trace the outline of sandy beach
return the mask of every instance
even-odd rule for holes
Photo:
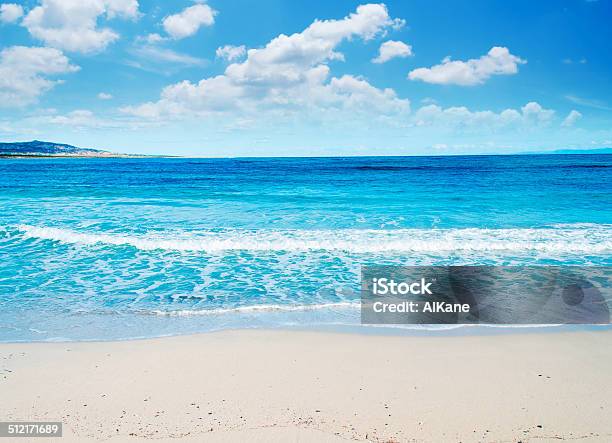
[[[341,441],[516,442],[569,440],[607,442],[612,440],[612,345],[612,332],[529,333],[477,336],[443,336],[413,337],[291,331],[244,330],[138,341],[6,344],[0,345],[0,416],[6,421],[19,420],[63,421],[65,441]]]

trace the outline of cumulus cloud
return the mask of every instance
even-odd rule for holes
[[[154,118],[166,115],[197,115],[213,112],[236,111],[259,113],[267,109],[286,112],[311,108],[342,109],[349,107],[363,108],[385,113],[408,109],[410,102],[398,98],[392,89],[381,90],[371,85],[364,79],[348,75],[338,78],[329,78],[329,61],[344,59],[335,49],[342,41],[354,38],[371,39],[396,23],[389,16],[386,6],[382,4],[360,5],[355,12],[340,20],[316,20],[302,32],[289,35],[282,34],[273,39],[263,48],[248,50],[244,62],[230,64],[222,75],[205,78],[196,83],[185,81],[167,86],[163,89],[159,100],[132,107],[123,108],[125,112],[144,117]]]
[[[526,61],[514,55],[505,47],[492,47],[487,54],[477,59],[471,59],[467,61],[454,61],[447,57],[441,63],[430,68],[419,68],[410,72],[408,76],[409,80],[420,80],[428,83],[439,84],[452,84],[466,86],[481,84],[494,75],[509,75],[518,73],[518,65],[526,63]]]
[[[0,22],[5,23],[15,23],[18,19],[22,17],[24,12],[22,6],[17,4],[11,3],[7,3],[3,4],[0,4]]]
[[[400,41],[389,40],[381,44],[378,56],[371,60],[374,63],[381,64],[386,62],[394,58],[403,58],[408,57],[412,55],[412,47]]]
[[[103,92],[100,92],[97,96],[98,99],[103,100],[109,100],[113,98],[113,97],[111,94]]]
[[[555,110],[544,109],[539,103],[535,102],[530,102],[521,108],[521,113],[524,120],[530,123],[534,123],[538,124],[543,123],[545,124],[550,122],[554,116]]]
[[[217,48],[216,52],[216,56],[219,58],[225,59],[229,61],[233,61],[241,58],[246,55],[246,48],[244,45],[238,46],[226,45],[221,47]]]
[[[138,0],[41,0],[40,5],[32,9],[22,21],[22,25],[26,27],[32,36],[42,41],[49,46],[69,51],[88,53],[100,51],[120,37],[116,32],[108,28],[99,28],[97,22],[99,17],[104,16],[108,19],[119,17],[124,18],[138,18]]]
[[[337,101],[337,105],[351,112],[357,112],[381,114],[399,114],[409,109],[409,102],[398,98],[394,90],[390,88],[380,89],[373,86],[364,79],[350,75],[345,75],[339,78],[332,78],[329,84],[324,89],[328,98]]]
[[[536,102],[530,102],[519,109],[507,109],[497,113],[489,110],[481,111],[472,111],[465,107],[452,107],[444,108],[433,104],[421,107],[412,118],[413,124],[417,126],[443,126],[464,129],[473,128],[480,131],[485,128],[494,129],[520,125],[529,127],[546,124],[550,122],[554,116],[554,111],[544,108]]]
[[[205,4],[197,4],[186,8],[179,13],[165,17],[162,22],[165,31],[174,39],[181,39],[193,35],[203,26],[211,26],[214,22],[214,18],[217,12],[209,6]]]
[[[570,112],[563,121],[562,124],[563,127],[572,127],[578,120],[582,118],[582,114],[579,112],[575,110],[571,110]]]
[[[61,81],[48,79],[50,76],[78,71],[78,67],[70,64],[69,59],[60,51],[54,48],[13,46],[0,51],[0,106],[10,107],[15,106],[23,106],[35,102],[39,96]]]

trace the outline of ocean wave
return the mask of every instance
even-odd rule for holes
[[[532,252],[570,254],[587,254],[598,255],[612,252],[612,225],[589,225],[581,224],[549,228],[482,229],[478,228],[366,230],[349,229],[327,230],[232,230],[210,231],[165,235],[154,234],[136,235],[83,232],[63,228],[20,225],[16,228],[24,238],[46,240],[63,243],[82,245],[98,245],[129,246],[142,250],[201,251],[212,253],[236,250],[270,252],[340,251],[351,253],[379,253],[392,252],[437,253],[441,252],[524,253]]]
[[[295,305],[282,305],[276,304],[243,306],[231,308],[202,309],[198,310],[161,310],[137,311],[141,314],[169,317],[178,317],[218,315],[226,314],[247,313],[272,312],[304,312],[331,309],[360,309],[360,303],[356,302],[332,302],[328,303]]]

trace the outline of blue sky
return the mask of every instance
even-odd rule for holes
[[[35,0],[0,5],[0,141],[42,139],[121,152],[215,156],[392,155],[499,153],[566,148],[612,147],[612,58],[609,46],[612,39],[612,2],[603,0],[442,2],[410,0],[375,3],[344,1],[253,1]]]

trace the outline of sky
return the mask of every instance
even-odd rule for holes
[[[0,141],[43,140],[126,153],[223,157],[244,156],[409,155],[495,154],[575,148],[612,147],[612,0],[470,1],[403,0],[374,3],[348,1],[212,0],[207,1],[97,0],[31,0],[14,3],[0,3]]]

